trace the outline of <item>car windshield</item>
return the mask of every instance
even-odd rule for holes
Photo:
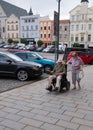
[[[7,53],[7,55],[17,61],[24,61],[19,57],[10,53]]]
[[[43,59],[43,57],[37,53],[32,53],[34,57],[37,57],[35,58],[40,57],[38,58]]]

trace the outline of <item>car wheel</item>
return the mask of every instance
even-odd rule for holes
[[[44,68],[44,72],[46,73],[52,70],[51,66],[50,65],[46,65]]]
[[[93,65],[93,61],[91,61],[90,64]]]
[[[26,81],[27,80],[29,76],[27,71],[25,70],[20,70],[17,72],[17,76],[18,80],[22,81]]]

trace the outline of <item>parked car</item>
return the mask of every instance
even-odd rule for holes
[[[63,59],[66,63],[68,55],[71,51],[77,51],[88,52],[93,53],[93,49],[89,48],[85,48],[77,47],[69,47],[65,48],[65,49],[63,57]]]
[[[21,81],[23,81],[27,80],[32,77],[37,77],[41,76],[43,72],[42,71],[42,65],[40,64],[38,64],[34,62],[27,62],[22,60],[22,59],[15,55],[11,53],[7,52],[0,52],[0,76],[2,76],[15,77]]]
[[[21,58],[25,61],[32,61],[38,63],[40,63],[44,68],[44,72],[47,72],[49,70],[53,70],[54,66],[55,66],[56,62],[52,60],[44,58],[42,56],[35,52],[25,51],[23,52],[16,52],[15,55],[19,56]]]
[[[91,53],[89,52],[77,51],[74,52],[77,52],[78,56],[82,59],[85,64],[93,64],[93,52]],[[68,56],[67,59],[67,61],[71,58],[74,51],[72,51],[71,51]]]
[[[44,48],[45,47],[40,46],[42,47],[39,47],[35,50],[38,52],[42,52]]]

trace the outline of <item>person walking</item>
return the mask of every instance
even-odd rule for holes
[[[72,84],[74,85],[73,89],[76,89],[76,80],[78,84],[78,89],[81,89],[80,83],[80,79],[81,80],[79,76],[81,69],[82,66],[83,68],[84,63],[80,57],[79,57],[77,52],[73,52],[72,57],[71,56],[70,60],[68,60],[66,64],[70,64],[68,63],[72,64]]]
[[[52,87],[51,84],[54,78],[55,79],[56,77],[56,83],[55,90],[59,90],[60,88],[62,73],[63,75],[65,72],[65,65],[63,64],[61,59],[58,59],[57,64],[53,70],[53,71],[50,72],[51,75],[48,77],[48,88],[47,86],[46,90],[52,91]]]

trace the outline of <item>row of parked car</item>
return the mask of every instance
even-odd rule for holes
[[[56,49],[57,50],[55,46],[53,45],[48,45],[46,48],[42,46],[38,47],[32,44],[24,45],[26,44],[19,43],[17,44],[0,44],[0,48],[9,49],[7,48],[16,49],[25,50],[26,49],[27,50],[40,52],[53,53],[55,53]],[[63,53],[65,48],[64,49],[63,45],[60,44],[58,47],[58,51],[59,53]]]
[[[54,70],[53,69],[56,64],[56,62],[52,60],[44,58],[36,52],[32,51],[16,49],[8,49],[4,51],[0,51],[0,76],[8,76],[15,77],[21,81],[25,81],[29,79],[31,79],[31,77],[40,77],[45,71],[45,73],[50,70]],[[63,59],[66,63],[68,59],[69,60],[72,56],[73,51],[77,51],[78,55],[81,57],[84,62],[85,63],[89,64],[93,64],[93,49],[87,48],[76,48],[72,47],[74,48],[66,48],[63,56]]]

